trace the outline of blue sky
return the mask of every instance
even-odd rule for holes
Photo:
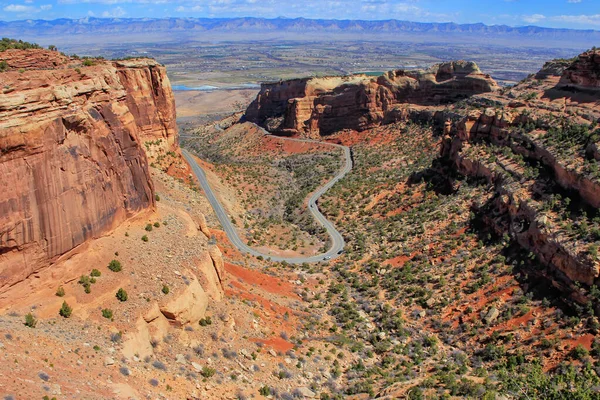
[[[428,22],[444,22],[500,24],[515,26],[531,25],[600,30],[600,0],[173,0],[41,0],[0,0],[0,20],[37,19],[80,18],[88,16],[105,17],[230,17],[248,16],[272,18],[279,17],[293,17],[344,19],[395,19]]]

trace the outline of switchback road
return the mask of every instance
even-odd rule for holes
[[[241,239],[235,227],[221,204],[217,199],[207,180],[206,174],[187,150],[182,149],[183,154],[205,193],[207,198],[231,243],[242,252],[256,257],[260,256],[278,262],[284,261],[295,264],[325,261],[338,257],[343,251],[345,244],[343,237],[330,221],[319,211],[317,201],[322,195],[353,169],[352,160],[349,147],[341,145],[306,139],[296,139],[273,136],[280,140],[285,140],[310,143],[326,144],[343,150],[345,158],[344,166],[340,170],[333,178],[314,192],[308,200],[308,208],[314,219],[324,227],[331,239],[332,244],[328,252],[308,257],[281,257],[260,252],[245,244]],[[267,131],[263,129],[264,135],[270,135]],[[194,136],[181,136],[185,138],[194,138]]]

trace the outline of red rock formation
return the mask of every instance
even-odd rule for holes
[[[459,61],[436,65],[426,71],[391,71],[376,79],[371,79],[363,75],[344,77],[314,78],[300,79],[263,85],[258,96],[246,111],[246,118],[272,131],[284,134],[311,136],[326,135],[342,129],[364,130],[383,122],[388,114],[393,111],[396,104],[407,103],[427,105],[446,103],[475,94],[493,91],[499,88],[491,77],[482,73],[475,63]]]
[[[0,74],[3,90],[0,96],[0,180],[4,189],[0,194],[0,290],[21,280],[91,238],[100,236],[143,209],[154,206],[154,196],[143,141],[163,139],[165,147],[173,148],[177,144],[173,97],[164,68],[153,60],[136,60],[119,62],[95,61],[93,66],[85,66],[78,60],[66,58],[55,52],[38,50],[0,52],[0,60],[6,60],[12,70]],[[40,60],[41,69],[32,70],[36,59]],[[26,71],[20,70],[19,62],[25,62]],[[63,60],[58,65],[51,60]]]
[[[559,86],[563,86],[575,87],[581,89],[600,89],[600,50],[592,50],[579,55],[577,58],[564,72],[560,80]]]

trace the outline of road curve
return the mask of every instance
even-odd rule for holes
[[[319,211],[317,203],[318,199],[349,172],[353,169],[352,161],[350,149],[346,146],[306,139],[297,139],[277,137],[278,139],[302,142],[325,144],[339,148],[343,150],[345,157],[345,163],[336,176],[315,191],[309,199],[308,203],[309,211],[318,223],[320,223],[326,230],[331,239],[332,246],[327,252],[308,257],[281,257],[263,253],[256,250],[244,243],[241,239],[226,212],[216,197],[209,184],[205,173],[188,151],[182,148],[182,153],[189,164],[194,174],[197,178],[206,196],[231,243],[242,252],[256,257],[261,256],[277,262],[285,261],[294,264],[308,263],[326,261],[339,257],[345,246],[345,242],[342,236],[330,221]],[[261,128],[266,135],[270,135],[267,131]]]

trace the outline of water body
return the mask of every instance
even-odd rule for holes
[[[208,85],[204,85],[196,87],[189,86],[185,85],[172,85],[172,89],[175,91],[203,91],[208,92],[220,90],[229,90],[252,89],[260,89],[260,85],[252,83],[248,83],[235,86],[231,86],[221,87]]]

